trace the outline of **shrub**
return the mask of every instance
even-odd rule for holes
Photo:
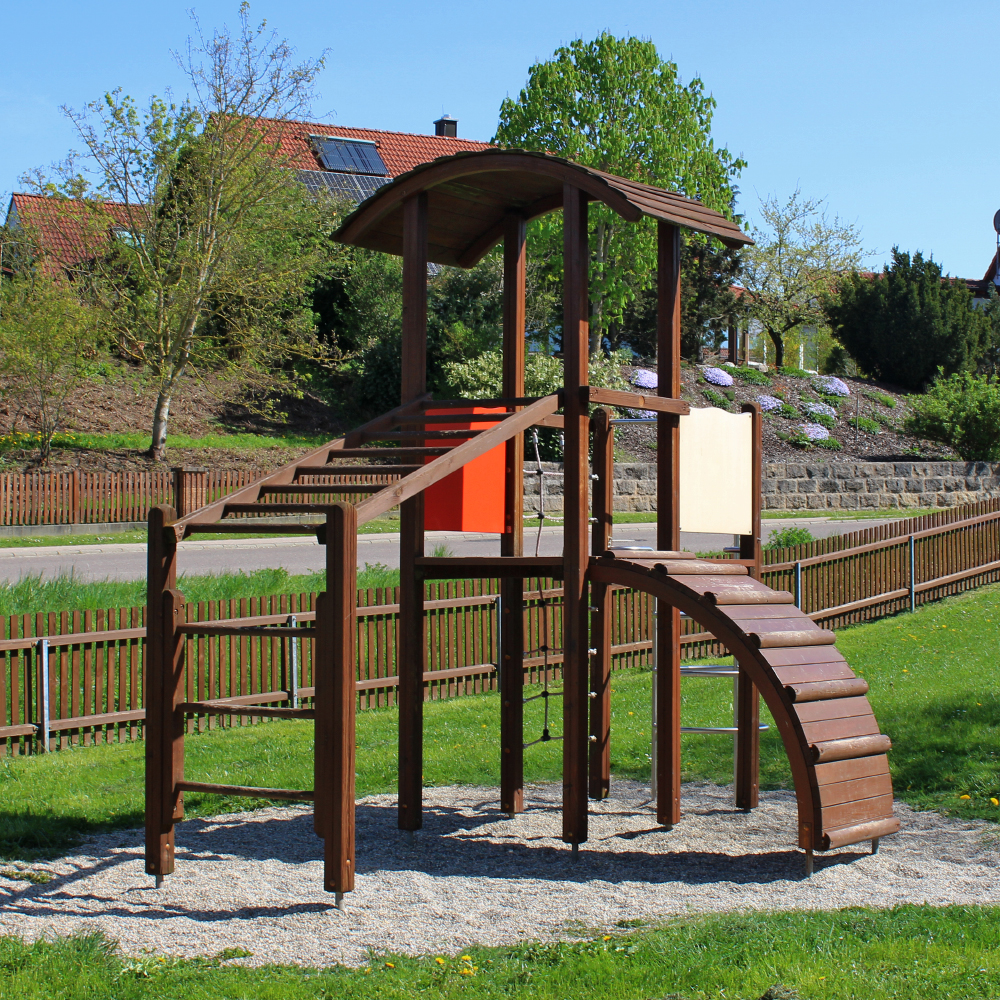
[[[658,387],[658,373],[645,369],[640,369],[633,372],[631,379],[632,384],[638,388],[649,389],[654,389]]]
[[[799,429],[811,443],[824,440],[829,437],[828,428],[820,424],[813,422],[801,424]]]
[[[816,539],[807,528],[789,527],[772,533],[768,541],[763,547],[770,550],[812,543]]]
[[[728,403],[726,399],[712,389],[709,388],[702,391],[702,393],[705,399],[712,405],[721,409],[728,410]]]
[[[930,382],[939,368],[950,374],[971,369],[991,340],[991,319],[972,307],[972,294],[964,281],[943,279],[941,266],[917,253],[912,256],[893,247],[892,261],[880,275],[847,274],[840,283],[838,296],[824,305],[835,335],[866,373],[916,390]]]
[[[736,398],[735,390],[730,388],[724,390],[723,394],[730,402],[734,402]]]
[[[763,386],[769,386],[772,384],[769,376],[765,373],[753,368],[747,367],[740,367],[732,369],[732,374],[744,384]]]
[[[824,448],[830,450],[841,450],[843,446],[841,442],[836,438],[831,436],[825,439],[814,442],[817,447]]]
[[[768,413],[780,411],[783,405],[782,401],[776,397],[765,394],[757,394],[755,400],[760,406],[763,412]]]
[[[850,395],[850,391],[847,385],[838,377],[831,375],[816,377],[813,381],[813,385],[817,392],[822,395],[838,397],[846,397]]]
[[[1000,381],[995,377],[957,373],[947,378],[940,377],[925,395],[913,401],[911,414],[904,425],[907,432],[916,436],[944,443],[953,448],[963,460],[995,461],[1000,459]]]
[[[791,366],[780,366],[777,370],[779,374],[789,377],[802,378],[812,378],[812,373],[797,367]]]
[[[812,422],[821,426],[831,431],[836,426],[836,422],[835,418],[830,416],[825,413],[806,413],[806,416],[811,418]]]
[[[787,419],[798,419],[799,414],[793,406],[784,402],[781,405],[779,412],[778,410],[779,415]]]
[[[883,406],[889,409],[895,408],[896,404],[896,400],[891,396],[875,392],[864,392],[866,398]]]
[[[817,417],[825,416],[831,418],[836,418],[837,414],[836,408],[827,403],[821,402],[806,401],[801,404],[802,411],[806,416]]]
[[[880,424],[875,420],[865,417],[858,417],[850,420],[850,425],[869,434],[878,434],[881,430]]]
[[[705,368],[703,372],[704,379],[711,384],[722,387],[728,387],[734,385],[733,376],[719,368],[710,366]]]

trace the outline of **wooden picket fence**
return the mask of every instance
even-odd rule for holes
[[[87,472],[76,470],[62,473],[0,473],[0,525],[45,525],[138,522],[147,520],[150,507],[165,503],[176,506],[175,477],[171,470],[143,472]],[[207,472],[208,502],[220,498],[252,482],[264,474],[261,470],[213,470]]]
[[[143,706],[144,608],[15,616],[3,620],[0,644],[0,742],[13,754],[41,748],[40,731],[50,732],[49,748],[135,739],[142,734]],[[764,581],[774,588],[790,590],[810,617],[831,627],[878,618],[1000,579],[1000,501],[992,500],[957,510],[903,521],[766,554]],[[186,605],[187,621],[241,620],[246,625],[275,625],[275,636],[191,636],[187,640],[188,701],[265,695],[262,700],[279,703],[312,698],[312,639],[281,637],[282,624],[307,625],[315,619],[315,594],[288,594]],[[437,699],[496,690],[499,606],[496,580],[427,583],[425,612],[427,649],[426,698]],[[357,625],[357,691],[361,709],[394,704],[399,589],[359,590]],[[562,662],[561,589],[551,580],[526,581],[523,602],[526,680],[558,679]],[[612,652],[615,669],[650,665],[654,602],[648,595],[618,587],[613,594]],[[682,619],[682,644],[687,660],[726,653],[715,637],[687,618]],[[256,723],[255,717],[190,718],[189,730]]]

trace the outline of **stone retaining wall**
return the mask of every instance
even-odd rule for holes
[[[797,461],[765,464],[762,481],[764,510],[838,510],[937,508],[972,503],[1000,495],[1000,463],[950,462],[853,462],[816,464]],[[655,464],[647,463],[615,463],[614,506],[615,511],[636,512],[656,510]],[[564,505],[562,476],[545,475],[543,479],[544,510],[558,514]],[[538,477],[531,467],[525,467],[525,511],[538,511],[539,502]],[[543,472],[562,472],[561,464],[543,462]]]

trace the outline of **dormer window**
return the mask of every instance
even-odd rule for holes
[[[372,176],[389,176],[388,171],[378,151],[376,143],[363,140],[313,135],[311,139],[324,169],[340,173],[362,174]]]

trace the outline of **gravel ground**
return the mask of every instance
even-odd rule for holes
[[[55,877],[42,886],[0,877],[0,932],[29,938],[99,930],[120,941],[124,951],[195,956],[237,947],[253,952],[246,965],[285,962],[317,965],[366,963],[370,952],[455,953],[473,944],[494,945],[607,929],[624,920],[654,921],[672,914],[743,910],[840,908],[855,905],[1000,903],[1000,834],[994,824],[951,820],[896,804],[904,828],[871,857],[863,844],[817,857],[815,875],[804,878],[801,854],[794,850],[795,804],[792,792],[763,792],[761,806],[749,815],[733,809],[732,790],[705,784],[684,786],[684,820],[669,834],[657,828],[644,785],[619,780],[612,799],[591,805],[590,837],[575,864],[560,837],[559,785],[531,786],[526,813],[511,822],[498,811],[497,789],[458,787],[427,789],[424,827],[410,847],[396,828],[393,796],[373,796],[358,802],[357,888],[343,913],[321,889],[321,852],[308,807],[276,808],[183,822],[177,829],[177,870],[157,892],[143,871],[141,830],[95,837],[71,857],[30,867]]]

